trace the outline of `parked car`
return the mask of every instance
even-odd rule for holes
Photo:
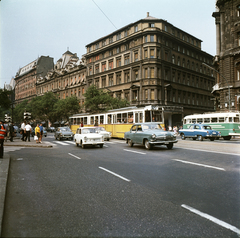
[[[211,126],[204,124],[191,124],[188,129],[183,129],[179,130],[179,134],[180,134],[182,140],[185,140],[185,138],[191,138],[194,140],[198,139],[196,140],[202,141],[203,139],[204,138],[209,139],[212,141],[221,137],[221,133],[215,130],[212,130]]]
[[[111,132],[106,131],[104,127],[96,127],[96,131],[100,134],[103,135],[104,139],[105,140],[109,141],[111,137]]]
[[[68,127],[58,127],[56,131],[55,132],[55,139],[57,140],[68,139],[73,140],[74,135],[70,128]]]
[[[144,145],[146,149],[150,149],[155,145],[166,145],[168,149],[172,149],[174,143],[178,143],[176,137],[173,132],[164,131],[159,123],[135,123],[131,128],[129,132],[125,132],[124,137],[125,139],[127,144],[131,147],[135,144],[140,144]]]
[[[85,148],[87,144],[88,145],[98,145],[102,148],[104,144],[104,136],[99,133],[98,132],[96,127],[79,127],[77,130],[75,135],[74,136],[74,140],[77,146],[81,145],[82,148]]]

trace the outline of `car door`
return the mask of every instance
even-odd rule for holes
[[[136,134],[135,132],[134,137],[135,143],[140,143],[141,145],[143,138],[142,140],[143,134],[142,126],[140,125],[138,125],[136,129]]]
[[[130,136],[129,136],[133,143],[136,143],[136,137],[137,125],[133,125],[130,131]]]
[[[193,137],[194,131],[194,125],[190,125],[190,127],[186,130],[185,131],[185,137]]]

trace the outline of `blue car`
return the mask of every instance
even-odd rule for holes
[[[221,133],[215,130],[212,130],[211,126],[204,124],[191,124],[188,129],[183,129],[179,130],[179,134],[180,134],[182,140],[185,140],[185,138],[193,138],[193,140],[197,140],[202,141],[203,139],[204,138],[209,139],[212,141],[221,137]]]

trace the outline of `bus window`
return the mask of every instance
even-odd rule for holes
[[[185,124],[191,124],[191,122],[192,124],[191,119],[186,119],[185,122]]]
[[[224,122],[224,117],[219,117],[219,123],[222,122]]]
[[[193,118],[192,121],[192,123],[196,123],[196,118]]]
[[[237,117],[232,118],[234,119],[234,122],[239,122],[239,118]]]
[[[133,112],[129,112],[128,115],[128,123],[133,123]]]
[[[210,118],[204,118],[204,123],[210,123]]]
[[[104,115],[100,116],[100,124],[104,124],[104,116],[102,116]]]
[[[145,122],[150,122],[151,121],[150,112],[151,111],[145,111]]]
[[[216,123],[218,118],[211,118],[211,122],[214,123]]]
[[[233,122],[232,117],[229,117],[229,122]]]
[[[197,121],[197,123],[203,123],[203,118],[198,118]]]
[[[94,124],[94,117],[92,115],[90,118],[90,124]]]

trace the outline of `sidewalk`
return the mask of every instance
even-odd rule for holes
[[[4,210],[4,206],[6,191],[7,184],[8,174],[10,163],[10,155],[7,153],[5,153],[2,159],[0,157],[0,235],[1,237],[2,227],[2,222]],[[22,141],[20,138],[17,138],[15,137],[13,142],[10,141],[4,142],[4,147],[7,146],[11,146],[28,147],[32,147],[51,148],[52,146],[52,144],[48,142],[44,141],[41,143],[37,143],[31,138],[32,140],[29,142]]]

